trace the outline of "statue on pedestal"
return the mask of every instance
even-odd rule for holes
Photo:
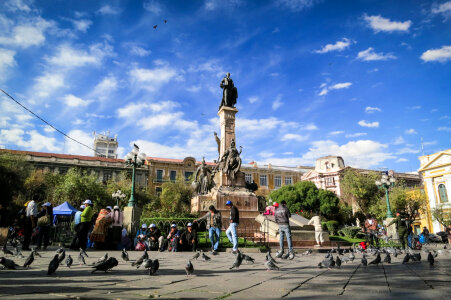
[[[221,82],[219,87],[223,89],[223,95],[221,103],[219,107],[219,109],[223,106],[230,107],[234,108],[237,101],[238,95],[237,89],[234,85],[233,81],[230,77],[230,73],[228,72]]]
[[[193,182],[193,186],[198,194],[208,194],[214,185],[213,178],[212,180],[211,170],[206,166],[205,162],[205,158],[203,158],[202,163],[197,169],[195,175],[195,181]]]
[[[225,151],[220,159],[218,163],[219,168],[226,174],[227,174],[232,183],[232,187],[234,185],[236,177],[236,175],[239,171],[241,166],[242,161],[241,160],[240,155],[242,151],[242,147],[240,147],[240,151],[237,150],[235,145],[235,141],[232,139],[230,147],[227,149]]]

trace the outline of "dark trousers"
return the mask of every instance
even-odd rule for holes
[[[49,236],[50,226],[46,225],[48,226],[40,226],[37,238],[37,246],[40,248],[43,240],[44,247],[47,247],[49,243]]]
[[[78,233],[79,247],[85,250],[87,246],[87,243],[88,233],[91,227],[91,222],[83,222],[79,224],[80,226],[79,232]]]
[[[404,229],[400,229],[398,230],[399,240],[401,244],[403,249],[405,249],[406,245],[408,245],[408,234],[407,229],[403,230]]]
[[[70,248],[74,250],[78,250],[80,246],[78,236],[79,238],[79,233],[78,233],[80,229],[80,223],[74,226],[74,229],[75,233],[71,243]]]
[[[198,245],[197,239],[194,243],[191,241],[185,241],[184,239],[181,249],[183,251],[191,251],[195,252],[197,249],[197,243]]]
[[[376,247],[379,247],[379,240],[376,234],[376,232],[372,231],[371,230],[368,234],[368,241],[370,245],[372,245],[376,244]]]
[[[24,241],[22,245],[22,250],[28,250],[31,240],[31,238],[33,230],[32,224],[31,217],[26,217],[25,221],[24,234]]]

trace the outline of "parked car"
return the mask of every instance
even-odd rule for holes
[[[442,231],[438,232],[435,234],[438,236],[440,236],[441,240],[440,242],[447,243],[448,243],[448,234],[446,232]]]
[[[429,241],[432,242],[437,243],[441,243],[443,242],[442,237],[436,234],[429,234]]]

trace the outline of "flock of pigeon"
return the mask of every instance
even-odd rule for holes
[[[319,268],[340,268],[343,263],[352,263],[356,258],[355,253],[362,253],[361,262],[363,266],[385,263],[390,264],[392,260],[392,256],[405,255],[401,264],[405,264],[411,261],[421,262],[421,252],[415,252],[411,249],[403,250],[392,248],[373,248],[365,250],[355,249],[341,249],[339,247],[333,249],[327,253],[325,257],[318,265]],[[66,252],[63,248],[59,248],[54,255],[48,266],[47,275],[54,274],[60,265],[64,264],[67,268],[71,267],[74,261],[70,254],[66,256]],[[146,249],[139,258],[131,263],[132,267],[140,268],[146,270],[149,275],[155,275],[160,267],[159,259],[151,260]],[[28,269],[34,261],[36,257],[43,257],[33,248],[31,253],[25,260],[24,265],[18,265],[11,259],[4,257],[0,257],[0,264],[3,265],[3,269]],[[106,272],[118,266],[118,260],[114,257],[110,257],[106,254],[89,265],[92,269],[92,273],[98,271],[102,271]],[[208,262],[212,259],[201,251],[195,253],[185,266],[187,276],[194,275],[194,267],[191,261],[201,259]],[[451,252],[445,245],[444,249],[434,250],[423,249],[422,252],[427,256],[427,260],[432,267],[436,257]],[[255,259],[237,250],[236,258],[229,270],[238,269],[243,262],[254,263]],[[270,250],[266,253],[265,262],[266,271],[276,270],[280,270],[278,263],[272,256]],[[20,258],[24,258],[21,252],[16,245],[14,252],[10,250],[4,244],[3,251],[5,256],[10,255]],[[85,258],[90,257],[81,247],[77,260],[79,265],[87,265]],[[129,263],[129,254],[124,248],[121,253],[121,258],[124,262]],[[292,253],[280,256],[281,259],[292,260],[296,256]],[[301,255],[306,256],[311,255],[313,251],[310,248]],[[368,262],[368,258],[371,255],[375,258]],[[383,253],[384,258],[380,257]]]

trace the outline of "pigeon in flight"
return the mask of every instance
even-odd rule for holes
[[[192,275],[194,272],[194,267],[191,262],[191,260],[189,260],[185,267],[186,272],[187,276]]]
[[[4,257],[1,257],[0,260],[0,264],[2,264],[5,268],[10,269],[16,269],[16,267],[20,267],[20,266],[16,264],[13,260],[8,259]]]
[[[47,275],[51,275],[52,274],[56,271],[59,266],[60,262],[59,261],[59,254],[55,254],[54,258],[53,258],[49,264],[48,269]]]
[[[234,264],[228,269],[233,270],[231,269],[236,268],[237,271],[243,260],[243,256],[239,250],[237,253],[237,254]]]
[[[243,254],[243,260],[245,261],[254,263],[255,261],[255,259],[245,254]]]
[[[127,262],[129,261],[129,257],[128,253],[124,247],[121,254],[121,257],[123,261]]]
[[[156,29],[157,29],[158,25],[154,25],[153,28]]]
[[[94,270],[90,273],[94,273],[96,271],[104,271],[105,273],[109,270],[118,265],[118,263],[117,259],[113,257],[109,257],[107,260],[100,263],[95,266],[93,266]]]
[[[380,253],[377,253],[377,255],[375,259],[368,264],[370,265],[374,264],[377,265],[380,263],[381,263],[381,258]]]
[[[430,251],[428,254],[428,255],[427,259],[431,267],[432,266],[434,265],[434,257]]]
[[[196,253],[192,258],[193,260],[197,260],[199,258],[200,254],[201,253],[196,251]]]
[[[68,268],[70,268],[73,263],[73,260],[71,256],[69,254],[65,262],[65,263]]]
[[[33,263],[34,259],[34,254],[32,251],[25,261],[23,267],[26,267],[27,268]]]
[[[155,275],[159,268],[159,261],[160,260],[156,259],[152,262],[150,269],[149,267],[149,275]]]
[[[164,21],[165,25],[167,22],[166,18]]]
[[[267,269],[267,271],[276,270],[280,270],[280,268],[270,260],[269,260],[265,262],[265,265]]]

